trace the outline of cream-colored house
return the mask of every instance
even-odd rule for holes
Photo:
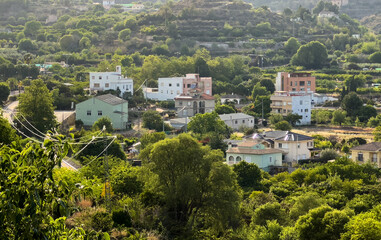
[[[298,162],[299,160],[308,159],[311,157],[311,151],[314,147],[313,138],[305,135],[299,134],[289,131],[270,131],[260,134],[254,134],[247,138],[252,140],[261,141],[265,141],[271,143],[273,149],[283,150],[283,163],[286,163],[287,165],[291,165]]]
[[[377,165],[377,167],[381,168],[381,160],[380,162],[381,156],[381,142],[372,142],[372,143],[361,145],[354,147],[351,149],[352,155],[352,160],[357,162],[361,164],[364,163],[372,163]]]

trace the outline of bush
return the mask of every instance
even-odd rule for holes
[[[132,225],[131,217],[128,211],[120,209],[112,212],[112,219],[115,225],[117,225],[125,227],[131,227]]]
[[[323,160],[333,160],[340,156],[335,150],[331,149],[326,149],[322,151],[320,155],[320,159]]]
[[[104,211],[98,211],[92,216],[91,223],[93,229],[97,231],[101,231],[106,232],[112,229],[113,223],[112,215]]]
[[[290,131],[292,128],[291,124],[290,124],[286,121],[282,120],[284,121],[281,121],[275,124],[275,130]]]

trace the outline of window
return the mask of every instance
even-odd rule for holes
[[[282,148],[282,143],[278,143],[278,147],[281,148]]]
[[[102,76],[99,76],[99,79],[102,80]]]
[[[295,81],[295,86],[298,86],[297,81]]]
[[[377,155],[378,154],[374,153],[372,155],[372,162],[377,162]]]
[[[304,91],[306,89],[304,88],[300,88],[300,91]]]
[[[307,88],[307,91],[311,91],[311,88]]]
[[[180,93],[180,91],[178,90],[176,92],[178,96]]]
[[[208,90],[207,89],[206,94],[210,95],[210,90]]]
[[[300,143],[299,144],[298,142],[297,147],[300,148]]]
[[[290,83],[290,86],[292,86],[292,80]]]
[[[269,157],[269,161],[271,164],[272,160],[272,157]]]
[[[296,88],[292,88],[292,91],[296,91]]]
[[[303,105],[303,101],[301,99],[300,101],[300,105]]]
[[[305,112],[308,112],[310,110],[306,109],[305,108]]]
[[[358,155],[357,160],[362,162],[363,160],[363,153],[358,153]]]
[[[236,162],[240,162],[242,160],[240,156],[237,156],[236,158]]]
[[[183,102],[181,100],[179,103],[179,106],[182,106],[183,104]]]
[[[171,85],[173,84],[169,83],[169,87],[173,86]]]
[[[191,102],[188,102],[188,106],[191,106]]]
[[[245,122],[245,120],[242,120],[243,125]]]
[[[94,83],[94,87],[97,88],[101,87],[100,86],[100,84],[98,83]]]
[[[164,82],[162,82],[161,81],[160,86],[164,86]]]
[[[102,116],[102,111],[100,110],[98,110],[98,116]]]
[[[190,88],[191,86],[191,84],[187,84],[187,88]]]
[[[173,94],[174,93],[172,89],[170,92],[170,94]]]
[[[283,109],[283,113],[286,113],[286,109]]]
[[[92,76],[92,79],[95,80],[95,76]]]
[[[238,124],[238,121],[236,120],[233,122],[236,124]]]
[[[87,110],[87,116],[91,116],[91,110]]]
[[[300,86],[305,86],[305,81],[300,81],[299,84],[300,82]]]
[[[105,83],[105,87],[108,88],[109,87],[109,83]]]
[[[107,81],[108,80],[108,76],[106,76]]]
[[[162,93],[163,93],[163,90],[159,91]]]
[[[307,86],[311,86],[311,81],[307,81]]]
[[[177,83],[177,87],[181,86],[179,85],[181,84]]]
[[[234,162],[234,157],[232,156],[229,157],[229,162]]]
[[[209,82],[205,85],[208,87],[210,87],[210,83]]]

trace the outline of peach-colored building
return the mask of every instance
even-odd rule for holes
[[[283,91],[289,93],[314,93],[316,88],[316,78],[312,76],[311,77],[311,73],[294,73],[282,72],[278,72],[278,74],[276,78],[276,82],[275,87],[276,87],[276,91]]]
[[[186,75],[183,79],[183,93],[187,93],[192,89],[200,89],[203,93],[208,95],[212,95],[212,78],[210,77],[200,77],[199,74],[186,74]]]

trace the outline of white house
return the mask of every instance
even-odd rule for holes
[[[98,91],[113,90],[117,91],[119,89],[121,93],[120,94],[121,97],[125,93],[131,93],[132,96],[133,94],[133,80],[129,78],[123,76],[121,72],[121,66],[116,66],[116,71],[114,72],[90,72],[90,90],[93,91]]]
[[[255,123],[254,121],[254,117],[243,113],[233,113],[231,114],[223,114],[219,115],[220,119],[225,122],[225,124],[235,130],[238,130],[241,126],[246,127],[253,128]]]
[[[103,7],[107,9],[108,9],[112,6],[115,5],[115,0],[103,0]]]
[[[153,88],[146,88],[143,90],[146,98],[149,99],[157,100],[161,101],[170,100],[174,100],[175,97],[183,93],[183,77],[174,77],[170,78],[159,78],[158,81],[158,89]]]
[[[157,100],[161,101],[170,100],[174,100],[176,96],[182,95],[183,94],[188,95],[191,91],[196,90],[204,94],[212,96],[212,77],[200,77],[199,74],[186,74],[186,77],[180,77],[158,78],[158,88],[143,88],[143,92],[145,97],[149,99]]]

